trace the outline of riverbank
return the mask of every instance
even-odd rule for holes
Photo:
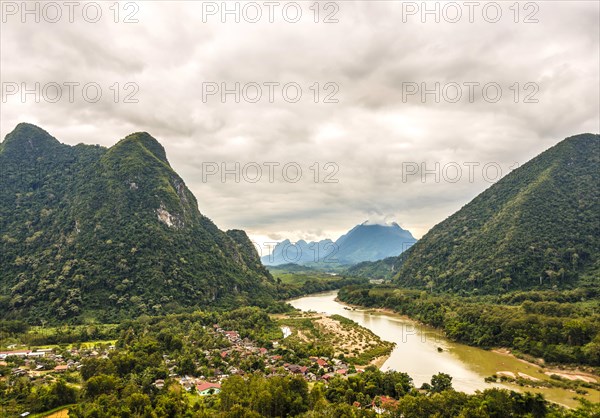
[[[392,369],[408,373],[413,379],[417,387],[430,380],[432,375],[442,371],[454,377],[452,382],[455,389],[467,393],[498,387],[523,392],[539,393],[552,402],[572,408],[579,406],[578,397],[595,403],[600,397],[600,392],[592,388],[585,388],[586,393],[579,393],[567,387],[527,387],[526,375],[533,383],[536,379],[545,382],[557,383],[556,374],[553,378],[544,372],[573,373],[553,366],[536,364],[519,358],[506,349],[487,350],[451,341],[439,330],[413,320],[390,309],[370,308],[340,302],[337,297],[337,292],[327,292],[289,301],[293,306],[304,311],[335,313],[349,318],[372,331],[380,337],[397,344],[393,351],[386,359],[380,359],[375,363],[383,370]],[[500,379],[498,372],[514,373],[515,382]],[[580,376],[595,375],[592,373],[578,371]],[[496,381],[484,381],[494,375],[499,377]]]
[[[404,319],[412,321],[424,326],[429,326],[421,322],[406,315],[401,314],[394,310],[390,308],[371,308],[359,305],[353,304],[341,300],[337,296],[334,301],[344,306],[351,308],[353,310],[368,313],[381,313],[395,316]],[[324,294],[329,292],[320,292]]]
[[[374,359],[370,362],[370,365],[372,365],[380,369],[386,362],[390,357],[389,353],[388,355],[381,356]]]
[[[555,375],[567,380],[575,381],[578,380],[587,383],[600,383],[600,375],[583,370],[575,366],[560,366],[552,364],[548,365],[541,359],[537,362],[529,361],[514,354],[507,348],[497,348],[489,351],[513,358],[533,368],[540,368],[546,375],[550,376]],[[534,378],[531,380],[535,380],[538,378]]]
[[[510,348],[498,347],[489,349],[467,344],[472,347],[476,347],[485,350],[504,355],[509,355],[518,360],[540,367],[546,368],[549,372],[568,380],[579,380],[590,383],[595,383],[600,382],[600,368],[590,366],[559,363],[546,363],[543,358],[534,358],[526,354],[520,353],[515,354]],[[369,313],[376,313],[390,315],[417,323],[421,326],[429,328],[443,335],[446,335],[445,330],[420,321],[409,316],[400,313],[391,308],[384,308],[380,307],[374,308],[346,302],[337,297],[334,301],[357,311]]]
[[[588,383],[596,383],[600,382],[600,373],[589,372],[589,366],[584,369],[580,366],[557,364],[553,363],[547,364],[541,357],[532,361],[514,353],[509,348],[501,347],[486,350],[494,353],[507,356],[524,363],[533,367],[543,368],[548,376],[555,375],[568,380],[579,380]],[[374,313],[390,315],[406,320],[413,321],[421,326],[429,328],[438,332],[444,335],[444,329],[433,327],[420,321],[399,313],[391,308],[371,308],[345,302],[336,297],[335,302],[351,308],[356,311],[368,313]],[[479,348],[485,350],[487,349]]]

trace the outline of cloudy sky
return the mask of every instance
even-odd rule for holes
[[[148,131],[164,145],[171,164],[198,198],[200,210],[223,228],[244,228],[257,241],[335,238],[361,221],[395,221],[418,237],[472,199],[500,176],[566,137],[581,132],[600,132],[600,52],[599,5],[598,1],[480,2],[473,7],[464,2],[423,2],[377,1],[309,2],[137,2],[82,2],[70,9],[63,3],[28,2],[29,14],[19,2],[3,1],[0,39],[2,93],[0,134],[4,137],[20,121],[38,124],[62,142],[112,145],[131,132]]]

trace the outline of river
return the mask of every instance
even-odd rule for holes
[[[450,374],[453,378],[453,387],[457,390],[469,393],[493,387],[503,387],[519,391],[523,391],[519,386],[511,384],[502,385],[486,383],[484,378],[500,371],[524,373],[535,378],[548,378],[538,366],[523,362],[511,356],[455,343],[447,339],[437,330],[423,325],[408,318],[391,313],[351,308],[337,301],[337,290],[295,299],[288,301],[292,306],[303,311],[312,311],[329,314],[339,314],[356,322],[385,340],[396,343],[394,350],[380,369],[385,370],[392,369],[409,373],[417,387],[430,380],[432,375],[442,372]],[[543,393],[547,399],[568,406],[575,406],[579,403],[573,399],[574,393],[559,388],[528,388],[529,391]],[[596,390],[586,397],[591,400],[599,394]]]

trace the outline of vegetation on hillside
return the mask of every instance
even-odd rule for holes
[[[370,261],[362,262],[354,265],[347,268],[346,273],[351,276],[371,279],[376,280],[389,280],[393,278],[404,258],[405,257],[400,256],[398,257],[389,257],[382,260],[372,262]]]
[[[597,287],[600,276],[600,135],[584,134],[566,139],[509,174],[450,217],[433,228],[410,249],[401,256],[404,260],[395,278],[396,282],[403,286],[433,287],[465,294],[496,293],[520,289],[567,289],[586,284],[591,287]]]
[[[243,231],[222,232],[207,218],[199,213],[195,198],[169,164],[162,146],[147,133],[132,134],[109,149],[95,146],[80,145],[73,147],[62,144],[41,129],[32,125],[21,124],[7,136],[0,149],[0,224],[0,311],[5,319],[27,319],[34,322],[71,320],[109,322],[142,314],[157,314],[208,305],[237,306],[253,303],[264,306],[272,303],[275,293],[273,278],[260,263],[258,255]]]

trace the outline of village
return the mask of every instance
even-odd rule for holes
[[[256,342],[241,337],[238,331],[222,329],[217,323],[212,328],[213,333],[224,337],[229,345],[220,349],[204,350],[204,354],[215,367],[211,369],[210,376],[181,375],[177,373],[177,362],[167,354],[163,354],[163,359],[169,371],[167,379],[157,379],[153,384],[158,390],[163,389],[168,382],[177,382],[187,391],[191,393],[195,392],[202,397],[219,393],[223,381],[233,375],[244,375],[258,369],[263,370],[267,376],[292,374],[301,376],[309,382],[328,381],[335,375],[344,376],[363,371],[337,358],[311,356],[296,363],[286,361],[284,348],[282,349],[280,341],[272,341],[272,348],[259,347]],[[108,358],[117,347],[111,343],[97,343],[89,347],[83,343],[81,347],[59,348],[28,348],[22,345],[13,344],[6,347],[8,351],[0,351],[0,369],[5,371],[0,374],[16,377],[27,377],[33,381],[40,379],[47,381],[52,380],[60,375],[80,371],[86,359],[99,358]],[[255,361],[253,370],[245,370],[240,365],[239,359],[253,357],[259,362],[258,368]],[[284,331],[284,339],[290,334]]]

